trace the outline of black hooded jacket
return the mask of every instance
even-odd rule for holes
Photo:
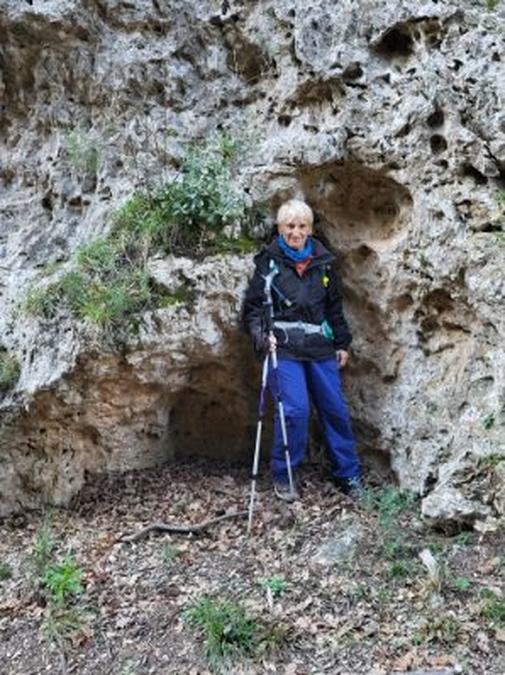
[[[265,307],[265,276],[269,273],[272,259],[280,272],[274,277],[272,289],[275,321],[302,322],[320,325],[325,319],[333,329],[334,339],[328,338],[320,334],[306,334],[301,330],[289,331],[288,336],[283,330],[274,329],[278,345],[277,349],[278,355],[301,360],[318,360],[332,357],[338,349],[347,350],[352,339],[342,308],[342,295],[334,257],[319,240],[313,238],[314,248],[312,259],[300,277],[292,260],[285,255],[276,239],[260,251],[255,258],[256,269],[247,289],[243,306],[243,319],[244,327],[253,338],[266,334]]]

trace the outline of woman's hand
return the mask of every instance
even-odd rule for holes
[[[276,350],[277,344],[277,340],[275,336],[270,336],[266,334],[261,331],[258,331],[252,335],[255,352],[259,355],[264,355],[267,351],[271,353]]]
[[[336,353],[336,359],[339,366],[341,368],[345,367],[349,359],[349,353],[345,350],[337,350]]]

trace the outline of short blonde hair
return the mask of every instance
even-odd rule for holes
[[[295,216],[303,217],[311,228],[314,221],[314,215],[310,206],[301,200],[295,199],[291,199],[281,205],[277,213],[277,224],[282,225],[286,223]]]

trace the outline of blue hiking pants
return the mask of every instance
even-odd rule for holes
[[[344,479],[359,477],[360,471],[355,439],[351,427],[346,402],[342,393],[339,369],[335,358],[316,361],[300,361],[282,358],[278,362],[278,383],[285,414],[288,443],[293,474],[301,462],[305,453],[309,433],[310,395],[318,412],[333,465],[333,474],[335,478]],[[288,483],[288,478],[278,409],[275,405],[274,437],[271,464],[272,475],[275,482]],[[275,396],[276,386],[275,374],[270,368],[269,379],[270,392]]]

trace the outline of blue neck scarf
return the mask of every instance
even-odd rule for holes
[[[304,262],[307,258],[313,254],[314,247],[313,242],[311,237],[308,237],[306,242],[304,248],[300,250],[294,249],[288,246],[282,235],[278,235],[277,240],[279,245],[281,249],[289,258],[295,262]]]

